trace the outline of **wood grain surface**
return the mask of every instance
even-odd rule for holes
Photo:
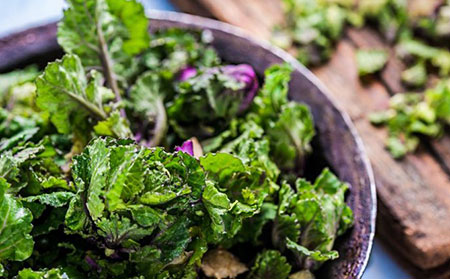
[[[375,172],[379,201],[378,234],[398,253],[408,262],[412,263],[414,267],[409,266],[415,273],[428,278],[450,278],[450,138],[447,134],[443,138],[426,142],[420,146],[418,152],[407,156],[402,160],[394,160],[385,149],[386,130],[374,127],[367,120],[368,113],[387,108],[389,97],[393,94],[405,91],[400,81],[400,74],[405,65],[396,58],[394,52],[375,31],[367,28],[358,30],[351,28],[346,31],[342,40],[337,44],[335,53],[329,63],[312,70],[328,88],[340,106],[346,110],[354,122],[364,142]],[[171,0],[183,11],[195,13],[200,6],[203,16],[210,16],[238,26],[248,31],[249,35],[264,39],[269,39],[273,26],[282,22],[283,17],[280,0]],[[357,48],[376,48],[385,49],[390,52],[389,61],[383,72],[362,84],[359,79],[354,54]]]

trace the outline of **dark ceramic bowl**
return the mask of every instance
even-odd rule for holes
[[[290,86],[290,99],[306,103],[311,108],[315,121],[317,131],[316,144],[322,157],[339,177],[351,185],[351,191],[346,201],[354,211],[355,223],[353,229],[337,240],[336,247],[340,254],[340,258],[334,261],[326,263],[320,270],[318,276],[322,278],[340,279],[345,278],[361,278],[368,261],[375,231],[376,197],[374,181],[372,171],[361,141],[347,114],[338,108],[325,87],[314,75],[287,53],[266,43],[251,39],[246,33],[232,26],[212,20],[180,13],[164,12],[149,12],[151,31],[166,28],[175,27],[192,30],[209,30],[213,36],[213,45],[224,60],[233,63],[247,63],[253,66],[259,76],[263,75],[265,69],[273,64],[288,62],[295,68]],[[63,54],[56,41],[56,23],[35,28],[0,39],[0,73],[32,63],[43,65]]]

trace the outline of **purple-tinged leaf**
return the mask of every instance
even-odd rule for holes
[[[179,147],[180,146],[175,147],[175,151],[181,151],[188,154],[192,156],[194,156],[194,150],[193,141],[191,140],[187,140]]]
[[[193,77],[197,74],[197,70],[193,67],[192,66],[188,66],[184,68],[179,72],[178,78],[179,79],[177,80],[182,82],[187,80]]]
[[[257,92],[259,87],[258,80],[256,74],[254,70],[251,65],[245,64],[238,65],[230,65],[222,67],[221,69],[224,74],[233,78],[237,81],[246,85],[243,89],[245,96],[243,100],[239,109],[239,112],[242,112],[248,108],[252,102]]]

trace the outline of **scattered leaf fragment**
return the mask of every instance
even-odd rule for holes
[[[384,50],[373,50],[361,49],[357,51],[356,56],[357,64],[358,68],[358,72],[360,76],[364,76],[369,74],[373,74],[381,70],[385,65],[387,61],[388,57],[388,53]]]

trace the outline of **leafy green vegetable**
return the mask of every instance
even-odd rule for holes
[[[148,24],[142,5],[133,0],[91,0],[87,1],[75,0],[67,0],[69,8],[64,11],[64,18],[58,28],[58,42],[67,53],[79,55],[82,62],[85,67],[99,67],[101,68],[109,86],[116,95],[116,99],[120,95],[117,79],[123,82],[131,75],[133,75],[135,66],[133,59],[133,55],[138,54],[148,47],[149,41],[149,37],[147,32]]]
[[[34,271],[28,268],[29,269],[24,269],[20,271],[17,278],[20,279],[63,279],[67,279],[76,278],[70,276],[63,271],[59,269],[54,269],[39,271]]]
[[[287,247],[296,253],[298,257],[307,257],[314,261],[321,262],[326,261],[331,259],[335,259],[339,256],[337,251],[328,251],[324,252],[317,250],[312,251],[307,249],[306,247],[300,245],[293,241],[288,238],[287,241]]]
[[[260,213],[251,218],[245,219],[243,222],[241,231],[237,234],[233,240],[233,243],[251,243],[255,245],[259,245],[262,244],[261,237],[263,234],[263,230],[266,225],[267,227],[269,223],[275,219],[277,207],[276,205],[270,202],[266,202],[261,206]]]
[[[303,269],[317,269],[323,261],[338,258],[338,252],[331,250],[334,244],[335,238],[345,232],[353,224],[353,216],[351,210],[344,202],[345,196],[348,186],[340,181],[326,168],[313,184],[303,179],[296,180],[296,193],[286,184],[282,185],[279,195],[278,211],[272,234],[272,239],[276,247],[283,249],[285,246],[294,252],[298,262]]]
[[[39,111],[35,104],[36,90],[35,84],[28,81],[31,77],[35,77],[37,74],[36,68],[33,67],[10,74],[6,74],[6,80],[11,79],[10,82],[16,81],[17,83],[10,83],[5,95],[3,95],[0,101],[5,107],[0,109],[0,151],[9,150],[18,146],[24,141],[31,141],[36,142],[42,139],[45,134],[51,132],[52,128],[49,124],[48,117],[45,113]],[[15,75],[23,74],[24,80]]]
[[[438,43],[449,34],[448,22],[450,18],[448,14],[450,2],[444,1],[438,5],[432,1],[428,1],[378,0],[341,0],[337,1],[301,0],[283,0],[286,22],[274,29],[273,41],[282,47],[297,55],[298,60],[308,66],[315,66],[327,60],[331,55],[335,42],[340,39],[346,24],[360,27],[370,24],[375,27],[392,47],[398,56],[405,64],[406,68],[401,74],[401,81],[409,88],[423,88],[429,80],[429,76],[435,73],[445,80],[450,72],[450,51]],[[438,109],[428,101],[429,97],[410,94],[404,96],[394,96],[391,101],[389,110],[383,113],[376,113],[370,117],[373,124],[386,124],[389,128],[389,136],[386,142],[387,149],[391,152],[394,158],[399,158],[416,149],[419,143],[419,135],[437,137],[442,134],[448,117],[444,108]],[[388,59],[387,52],[380,50],[358,50],[356,57],[359,75],[362,77],[382,70]],[[437,94],[437,103],[446,103],[444,94]],[[288,154],[292,154],[287,147],[281,149]],[[292,163],[292,160],[281,160],[287,162]],[[430,91],[443,91],[430,89]]]
[[[139,2],[131,0],[126,1],[120,0],[107,0],[106,3],[108,4],[110,13],[118,19],[117,23],[121,23],[120,29],[124,29],[120,33],[123,37],[123,51],[131,55],[139,54],[149,46],[148,20],[145,14],[144,7]]]
[[[312,116],[309,110],[305,105],[301,105],[290,101],[289,103],[281,107],[281,113],[278,119],[268,131],[268,136],[272,144],[271,148],[272,156],[279,167],[283,169],[303,169],[306,154],[311,150],[310,142],[315,134]]]
[[[0,224],[2,224],[0,227],[0,265],[5,263],[6,260],[18,261],[22,261],[28,258],[32,254],[34,242],[30,234],[32,228],[32,214],[28,209],[24,208],[20,201],[19,201],[13,196],[12,196],[6,192],[10,186],[5,180],[4,178],[0,178]]]
[[[427,90],[423,95],[414,93],[406,94],[397,94],[390,99],[390,108],[385,111],[375,113],[371,115],[371,122],[376,125],[387,125],[389,130],[389,137],[386,145],[394,158],[401,158],[416,149],[420,140],[418,135],[423,135],[431,137],[439,137],[443,132],[444,126],[449,124],[450,116],[450,88],[449,82],[444,80],[439,83],[436,87]]]
[[[99,247],[107,246],[105,253],[113,255],[123,247],[132,248],[129,252],[131,258],[136,253],[142,253],[146,246],[140,246],[139,241],[145,238],[154,237],[152,244],[162,252],[155,254],[154,261],[165,265],[175,260],[189,250],[188,246],[193,240],[190,231],[196,227],[200,227],[205,231],[200,234],[209,242],[216,242],[233,237],[239,229],[243,218],[251,217],[258,209],[254,196],[250,194],[253,184],[257,187],[260,180],[258,176],[252,177],[240,160],[227,154],[210,155],[199,160],[183,152],[171,154],[159,149],[151,150],[140,147],[128,141],[114,141],[110,139],[97,139],[92,142],[81,155],[74,158],[73,173],[79,196],[73,198],[66,216],[66,227],[84,237],[92,237],[98,240]],[[242,189],[242,194],[234,196],[237,190],[243,187],[244,182],[249,184],[248,190]],[[85,206],[86,210],[83,214],[78,208]],[[230,184],[229,177],[232,173],[235,177]],[[228,188],[229,194],[218,190]],[[260,201],[265,197],[261,194]],[[182,214],[186,218],[179,218]]]
[[[265,70],[265,81],[262,89],[254,101],[254,106],[252,109],[261,119],[263,126],[267,126],[270,119],[275,118],[276,114],[281,112],[281,107],[289,101],[287,100],[289,87],[290,76],[293,70],[291,66],[287,64],[282,65],[275,65]]]
[[[91,237],[98,240],[98,247],[105,247],[105,254],[112,256],[121,253],[122,249],[127,249],[129,256],[134,258],[139,263],[145,259],[138,260],[140,254],[145,253],[147,249],[152,249],[153,257],[144,260],[157,263],[166,264],[181,256],[191,239],[188,229],[195,219],[196,211],[202,210],[201,203],[189,210],[188,203],[198,199],[204,183],[201,179],[200,167],[197,162],[197,171],[192,165],[195,159],[183,153],[171,155],[159,149],[152,151],[135,145],[128,141],[114,141],[107,139],[97,139],[89,145],[82,155],[75,157],[73,173],[81,199],[73,199],[66,216],[66,225],[74,232],[86,238]],[[148,237],[154,238],[151,242],[155,246],[146,246],[139,244],[139,240]],[[79,214],[78,208],[86,206],[87,212]],[[184,211],[186,218],[174,218]],[[171,214],[164,213],[163,208],[170,208]]]
[[[117,137],[128,137],[131,133],[125,123],[126,120],[121,120],[119,115],[113,113],[110,119],[103,104],[110,100],[113,96],[112,92],[108,89],[101,86],[101,78],[98,72],[91,72],[92,80],[88,81],[84,70],[80,60],[77,55],[65,55],[63,59],[49,64],[42,75],[38,77],[36,81],[37,91],[37,104],[40,109],[48,112],[51,116],[51,120],[59,132],[64,134],[73,133],[83,142],[87,142],[89,138],[89,122],[101,121],[95,130],[101,134],[113,135]]]
[[[150,48],[143,54],[143,64],[150,70],[160,72],[164,77],[169,78],[180,77],[179,73],[188,67],[195,69],[209,68],[219,66],[221,61],[216,52],[212,47],[208,45],[211,39],[206,33],[202,34],[195,34],[186,32],[182,30],[172,28],[165,31],[160,31],[153,34]]]
[[[224,153],[219,153],[215,154],[208,154],[200,159],[200,163],[207,174],[207,178],[217,182],[218,189],[225,189],[225,195],[213,190],[209,195],[214,196],[214,201],[210,198],[206,198],[204,193],[203,198],[216,206],[212,211],[207,203],[207,208],[213,221],[213,231],[225,234],[227,238],[231,238],[235,236],[241,228],[244,218],[249,218],[256,214],[260,209],[264,200],[269,193],[271,184],[269,180],[264,178],[264,173],[260,169],[245,164],[238,158],[232,155]]]
[[[247,109],[256,93],[258,86],[255,73],[251,67],[247,65],[239,65],[235,66],[225,66],[217,68],[210,68],[179,84],[179,94],[168,107],[167,114],[174,131],[183,139],[188,139],[195,134],[202,138],[214,135],[217,128],[219,129],[228,124],[229,119],[235,117],[240,113]]]
[[[379,31],[389,44],[396,45],[395,49],[400,58],[409,66],[416,65],[403,73],[402,79],[407,86],[420,87],[424,85],[425,75],[434,69],[438,70],[440,76],[446,77],[450,70],[450,52],[445,48],[434,47],[420,40],[417,35],[436,41],[449,34],[448,22],[450,17],[448,15],[449,5],[448,1],[437,7],[433,1],[411,2],[400,0],[335,0],[283,0],[283,4],[286,21],[274,29],[272,39],[275,43],[296,55],[299,61],[308,66],[315,66],[324,62],[330,58],[336,41],[342,37],[343,31],[348,24],[357,27],[371,24]],[[357,52],[357,63],[360,76],[374,73],[382,69],[387,59],[387,55],[380,51],[369,51],[363,50]],[[422,62],[433,66],[426,68],[422,67]]]
[[[22,199],[22,201],[29,202],[38,202],[42,204],[47,205],[54,207],[60,207],[66,205],[73,197],[74,199],[75,194],[71,192],[53,192],[53,193],[37,195],[38,196],[29,196]]]
[[[61,160],[57,152],[59,151],[48,138],[45,138],[37,144],[29,143],[24,146],[15,147],[11,150],[5,151],[0,155],[0,176],[7,180],[13,186],[7,191],[17,193],[23,190],[27,195],[40,193],[43,189],[62,188],[67,190],[71,189],[68,184],[64,179],[64,175],[62,170],[56,161]]]
[[[315,65],[319,64],[330,57],[333,45],[340,36],[345,25],[346,21],[346,12],[344,8],[350,6],[345,3],[340,5],[339,1],[335,1],[330,5],[331,1],[301,0],[283,0],[285,14],[287,15],[286,26],[276,28],[274,42],[284,47],[289,48],[296,45],[297,58],[303,63],[309,65]]]
[[[286,64],[282,66],[275,65],[266,70],[266,79],[263,87],[260,93],[255,99],[252,112],[256,114],[255,119],[259,120],[259,124],[263,127],[266,132],[270,142],[271,156],[272,160],[282,169],[287,170],[297,169],[302,170],[304,166],[305,155],[310,151],[310,142],[315,134],[312,116],[308,108],[304,105],[288,101],[288,84],[292,70],[290,66]]]
[[[99,121],[93,128],[96,135],[103,136],[122,137],[122,138],[126,137],[130,137],[131,133],[128,121],[123,117],[122,117],[118,111],[113,111],[106,120]]]
[[[22,116],[16,116],[0,108],[0,122],[1,120],[0,131],[1,138],[0,145],[0,150],[3,151],[8,150],[16,146],[21,142],[33,139],[38,133],[40,128],[38,123],[35,120],[21,117]]]
[[[72,112],[77,111],[77,117],[86,118],[86,114],[89,113],[100,119],[106,119],[107,115],[103,109],[102,104],[104,96],[99,94],[104,92],[97,90],[96,84],[92,84],[89,88],[89,92],[87,92],[88,83],[84,70],[78,57],[73,55],[67,55],[60,61],[51,63],[47,66],[43,75],[39,77],[36,81],[38,93],[37,104],[43,110],[48,110],[51,115],[52,121],[60,133],[68,133],[73,129],[73,125],[70,120]],[[84,108],[85,115],[79,113],[78,108]]]
[[[221,147],[220,151],[224,153],[230,153],[238,157],[246,164],[252,165],[253,167],[260,168],[272,181],[276,181],[280,173],[280,171],[277,166],[270,157],[270,143],[268,138],[264,134],[264,130],[256,123],[250,120],[251,121],[244,122],[236,128],[236,131],[227,130],[212,141],[220,139],[227,136],[227,134],[232,134],[236,137]],[[205,148],[208,148],[207,144]]]
[[[361,50],[363,49],[357,51],[356,56],[357,63],[358,67],[358,72],[360,76],[364,76],[370,74],[376,73],[382,69],[386,63],[388,58],[388,54],[383,50]]]
[[[1,106],[11,106],[9,98],[13,89],[33,80],[37,76],[39,72],[35,66],[30,66],[21,70],[17,70],[4,74],[0,74],[0,102]]]
[[[292,267],[287,261],[287,259],[283,256],[276,250],[268,250],[263,252],[258,255],[252,268],[250,273],[246,278],[253,279],[267,279],[272,278],[287,279],[290,273]]]
[[[432,66],[437,69],[440,76],[445,77],[450,73],[450,51],[446,49],[442,48],[435,47],[428,45],[422,41],[417,39],[412,38],[408,36],[399,41],[398,45],[396,46],[397,50],[397,54],[402,58],[406,60],[410,60],[417,61],[417,63],[428,63]]]
[[[141,135],[143,143],[151,146],[155,146],[162,142],[163,139],[167,132],[168,127],[166,110],[164,104],[164,100],[167,94],[163,94],[171,89],[166,89],[166,82],[163,77],[155,72],[146,72],[140,76],[130,91],[130,99],[129,106],[134,114],[146,120],[148,124],[139,128],[139,135]],[[147,143],[147,138],[151,138],[151,141]]]
[[[419,62],[404,71],[403,71],[401,75],[402,81],[407,85],[413,87],[420,87],[424,86],[427,80],[427,77],[426,66],[424,62]]]

